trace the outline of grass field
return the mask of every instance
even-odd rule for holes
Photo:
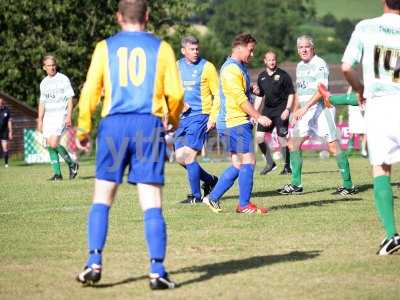
[[[361,193],[347,198],[330,194],[340,182],[335,159],[305,158],[303,172],[305,194],[296,196],[282,196],[275,193],[276,189],[289,181],[288,177],[278,175],[278,170],[267,176],[255,175],[253,202],[271,208],[268,215],[239,215],[233,212],[239,193],[236,186],[223,197],[224,213],[214,214],[202,205],[190,206],[177,204],[187,193],[185,172],[175,164],[167,164],[164,209],[169,231],[169,245],[166,263],[172,278],[182,285],[176,290],[153,292],[148,289],[146,248],[143,237],[142,215],[138,206],[136,188],[126,185],[122,185],[111,214],[109,233],[104,259],[103,280],[94,288],[84,288],[74,281],[75,274],[83,265],[86,254],[86,219],[92,191],[94,167],[93,161],[83,161],[77,180],[51,183],[44,180],[51,175],[49,165],[27,166],[21,163],[12,165],[9,169],[0,168],[0,299],[238,299],[400,299],[400,254],[380,258],[374,253],[384,233],[377,219],[372,198],[372,190],[368,161],[360,157],[352,157],[350,162],[355,183],[360,186]],[[221,172],[227,163],[204,163],[205,168],[217,174]],[[400,171],[398,167],[393,177],[394,196],[399,197]],[[399,202],[396,198],[396,218],[400,220]]]
[[[329,13],[333,14],[337,19],[347,18],[355,20],[360,19],[375,17],[381,15],[383,11],[382,8],[381,0],[337,0],[333,1],[323,0],[315,0],[317,15],[321,17]]]

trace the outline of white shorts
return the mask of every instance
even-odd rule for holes
[[[366,124],[365,119],[359,106],[349,106],[348,112],[349,116],[349,133],[354,134],[365,134],[366,132]]]
[[[48,117],[45,116],[43,120],[43,135],[46,139],[47,138],[51,136],[61,136],[63,133],[65,129],[65,116],[61,116],[57,117],[54,116]]]
[[[335,122],[335,108],[323,108],[320,104],[316,104],[308,110],[306,114],[298,121],[296,123],[292,131],[292,137],[318,137],[329,143],[334,141],[338,139],[338,134]]]
[[[389,96],[379,97],[368,99],[366,105],[366,111],[365,115],[367,132],[367,139],[370,163],[375,166],[385,164],[390,165],[400,161],[400,95],[391,95]]]

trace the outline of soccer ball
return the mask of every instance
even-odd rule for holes
[[[277,161],[275,160],[280,160],[281,158],[281,152],[279,151],[275,151],[272,156],[273,158],[273,160]]]
[[[320,159],[328,159],[330,155],[328,151],[324,150],[323,150],[319,152],[319,155]]]

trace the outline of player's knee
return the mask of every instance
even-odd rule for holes
[[[264,142],[264,133],[261,134],[257,133],[256,134],[255,139],[257,144],[260,144]]]

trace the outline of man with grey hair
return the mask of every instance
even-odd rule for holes
[[[321,94],[318,90],[318,85],[321,83],[327,86],[329,71],[326,62],[321,58],[315,54],[314,42],[312,38],[304,34],[297,39],[297,48],[301,61],[297,64],[296,75],[297,94],[296,97],[296,110],[293,116],[293,121],[295,124],[291,137],[289,139],[290,159],[292,170],[292,179],[290,184],[287,184],[279,190],[279,194],[295,194],[303,192],[303,188],[301,179],[302,163],[303,163],[302,156],[301,147],[305,140],[312,136],[316,136],[327,142],[329,152],[335,156],[342,177],[343,185],[337,188],[335,194],[348,195],[356,194],[359,191],[353,185],[351,178],[350,169],[346,152],[342,151],[338,142],[337,130],[335,122],[335,108],[324,107]]]
[[[184,108],[181,115],[179,127],[176,131],[175,137],[176,161],[186,169],[191,192],[181,203],[194,204],[202,201],[202,196],[200,188],[200,181],[203,181],[203,186],[204,196],[208,195],[217,182],[217,177],[211,175],[202,168],[196,160],[197,155],[202,149],[208,135],[208,131],[215,126],[216,117],[216,113],[210,115],[218,93],[218,77],[216,69],[212,63],[199,56],[199,40],[193,36],[184,36],[181,42],[181,52],[183,56],[177,63],[184,88]]]

